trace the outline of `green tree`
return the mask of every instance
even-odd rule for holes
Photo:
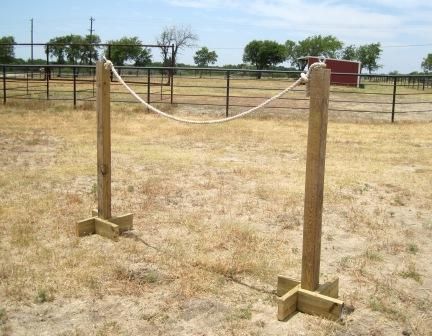
[[[324,56],[328,58],[336,58],[340,55],[343,43],[335,37],[331,35],[325,36],[318,35],[314,35],[296,43],[294,41],[288,40],[284,43],[287,50],[287,58],[290,62],[293,65],[300,69],[303,65],[303,62],[298,58],[306,56]]]
[[[217,60],[218,57],[215,51],[211,51],[206,47],[202,47],[201,49],[197,50],[193,59],[195,64],[200,67],[208,67],[209,64],[214,64]]]
[[[432,53],[429,53],[423,60],[421,64],[421,66],[425,72],[427,72],[432,71]]]
[[[207,67],[210,65],[208,64],[213,64],[217,61],[217,57],[218,57],[215,51],[211,51],[206,47],[202,47],[202,48],[196,51],[194,58],[194,62],[197,66],[202,67]],[[200,79],[202,76],[202,70],[200,73]]]
[[[0,44],[9,44],[7,45],[0,45],[0,63],[5,63],[5,64],[13,62],[15,58],[15,54],[14,49],[15,40],[13,36],[5,36],[0,38]]]
[[[94,34],[90,35],[86,35],[84,38],[85,45],[83,46],[85,58],[85,60],[84,60],[86,64],[91,64],[96,60],[97,60],[99,56],[98,53],[98,47],[94,45],[96,44],[100,44],[101,40],[99,36]]]
[[[372,43],[370,44],[362,45],[358,47],[357,54],[358,59],[361,63],[362,70],[364,68],[368,69],[369,75],[373,71],[378,69],[382,66],[377,63],[379,58],[382,51],[380,43]]]
[[[248,62],[256,66],[258,70],[268,69],[269,68],[285,61],[287,53],[285,46],[274,41],[266,40],[254,40],[247,44],[244,50],[243,59],[244,62]],[[257,78],[260,79],[261,77],[260,71],[257,75]]]
[[[135,66],[147,66],[151,64],[152,62],[152,57],[150,49],[146,48],[142,48],[141,52],[140,53],[135,59]]]
[[[343,49],[342,54],[342,59],[347,60],[356,60],[357,58],[358,53],[357,48],[353,45],[349,45]]]
[[[129,62],[134,62],[142,56],[143,49],[141,45],[142,43],[137,36],[133,37],[123,37],[118,40],[112,40],[107,43],[111,45],[111,51],[110,56],[113,63],[117,65],[123,65]]]
[[[80,35],[76,35],[72,34],[65,37],[68,44],[66,45],[65,49],[66,59],[69,64],[84,64],[88,58],[85,52],[85,48],[86,40]]]
[[[46,53],[48,53],[50,57],[53,57],[57,59],[56,62],[58,64],[65,64],[66,62],[66,43],[69,43],[69,37],[67,36],[58,36],[60,37],[55,37],[49,40],[47,45],[46,48]]]
[[[51,58],[56,58],[56,64],[90,64],[90,61],[97,59],[98,55],[96,47],[97,46],[91,45],[100,43],[100,37],[97,35],[89,35],[85,36],[70,34],[70,35],[54,37],[48,41],[47,50]]]

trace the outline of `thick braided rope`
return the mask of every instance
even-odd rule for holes
[[[168,114],[162,111],[151,105],[145,101],[125,83],[121,76],[119,75],[111,61],[110,61],[103,57],[105,61],[105,68],[111,70],[113,74],[122,85],[140,102],[147,108],[156,113],[162,116],[175,121],[184,123],[195,124],[214,124],[228,122],[245,116],[252,113],[265,106],[292,90],[299,85],[305,82],[307,86],[306,90],[308,94],[308,78],[311,72],[318,67],[325,67],[324,63],[320,62],[312,64],[309,69],[307,74],[302,73],[300,78],[288,87],[279,93],[260,104],[259,105],[248,110],[233,116],[221,119],[209,120],[191,120],[178,117]]]

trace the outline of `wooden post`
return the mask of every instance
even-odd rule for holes
[[[116,240],[122,232],[133,229],[133,214],[128,214],[112,217],[111,210],[111,141],[110,118],[110,85],[111,77],[110,70],[106,69],[103,62],[99,61],[96,64],[96,74],[97,88],[96,97],[97,119],[97,179],[98,209],[92,211],[92,217],[77,222],[76,227],[76,233],[78,237],[94,234],[98,234]]]
[[[96,98],[97,120],[97,182],[98,186],[97,190],[98,194],[98,218],[107,219],[111,217],[111,142],[110,119],[110,70],[105,69],[103,62],[97,60],[96,67],[96,79],[97,89]]]
[[[330,81],[330,70],[322,68],[316,68],[310,75],[309,81],[310,85],[310,108],[308,134],[306,172],[304,214],[303,247],[302,264],[302,273],[300,282],[282,275],[278,277],[277,293],[278,297],[278,312],[277,316],[279,320],[285,320],[299,311],[304,313],[316,315],[337,321],[341,317],[344,305],[342,301],[337,299],[339,282],[337,278],[330,282],[321,285],[319,284],[323,198],[326,142]]]
[[[301,288],[313,291],[317,289],[319,285],[322,216],[323,200],[325,159],[326,149],[326,142],[330,78],[330,70],[320,68],[312,72],[310,82],[310,104],[308,137],[305,190],[304,213],[303,244]]]

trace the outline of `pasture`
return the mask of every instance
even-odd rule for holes
[[[432,290],[432,187],[432,137],[430,121],[413,120],[390,125],[377,120],[338,118],[330,112],[326,165],[321,272],[327,276],[340,276],[340,297],[347,303],[347,314],[342,322],[338,323],[299,313],[287,322],[277,322],[275,288],[278,273],[297,279],[300,273],[307,122],[303,114],[272,114],[271,118],[262,113],[254,117],[214,126],[192,126],[174,123],[149,114],[138,105],[112,104],[113,213],[134,212],[134,230],[124,234],[117,243],[96,235],[77,239],[74,232],[75,222],[86,217],[96,205],[96,115],[92,103],[80,104],[76,110],[61,102],[10,102],[0,107],[0,331],[5,335],[399,335],[430,335],[432,316],[430,309]],[[172,106],[170,112],[183,114],[186,106]],[[195,114],[203,118],[204,108],[200,107]]]
[[[168,78],[168,72],[162,68],[127,68],[120,68],[123,77],[142,98],[154,104],[159,103],[165,110],[171,107],[171,98],[178,111],[188,111],[197,112],[210,117],[233,115],[255,106],[286,88],[300,75],[295,72],[266,72],[261,80],[257,80],[254,73],[247,70],[230,70],[212,69],[203,72],[187,68],[176,70],[172,83]],[[331,89],[330,106],[330,119],[342,121],[390,121],[393,108],[396,121],[432,120],[432,80],[430,76],[420,77],[402,77],[397,78],[385,76],[371,77],[366,76],[359,79],[363,87],[358,88],[334,85]],[[8,68],[9,72],[4,83],[0,83],[0,100],[5,96],[7,101],[22,100],[48,100],[62,101],[73,106],[74,102],[78,106],[95,100],[95,85],[94,68],[76,68],[72,66],[60,68],[49,65],[50,76],[40,73],[31,73],[26,67]],[[289,94],[269,104],[265,111],[259,112],[261,118],[279,116],[303,118],[308,110],[308,101],[305,97],[303,88],[299,87]],[[135,99],[115,80],[112,84],[111,100],[117,102],[136,103]]]

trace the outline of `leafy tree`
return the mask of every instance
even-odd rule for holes
[[[49,40],[47,50],[50,56],[56,58],[58,64],[89,64],[98,57],[97,47],[93,45],[101,42],[99,35],[88,35],[84,36],[71,34],[69,35],[56,37]]]
[[[176,62],[178,52],[185,48],[194,46],[196,41],[198,40],[198,36],[192,32],[190,27],[186,27],[182,26],[179,27],[175,26],[166,26],[157,38],[156,40],[156,44],[161,47],[161,54],[163,58],[163,64],[166,66],[171,66],[172,62],[170,57],[171,49],[171,45],[174,45],[173,56]]]
[[[11,63],[14,61],[15,55],[14,48],[15,40],[13,36],[5,36],[0,38],[0,43],[6,44],[10,44],[8,45],[0,45],[0,63]]]
[[[285,46],[274,41],[266,40],[254,40],[247,44],[244,50],[243,59],[244,62],[248,62],[256,66],[258,70],[268,69],[269,68],[285,61],[287,52]],[[257,75],[257,78],[260,79],[261,77],[260,71]]]
[[[218,57],[215,51],[211,51],[206,47],[202,47],[201,49],[196,51],[194,58],[194,62],[197,66],[202,67],[208,67],[209,64],[213,64],[217,61],[217,57]],[[202,70],[200,73],[200,79],[202,76]]]
[[[210,51],[207,47],[203,47],[197,51],[196,52],[194,58],[194,62],[197,66],[202,67],[208,67],[209,64],[214,64],[217,60],[218,57],[215,51]]]
[[[55,37],[51,39],[48,41],[48,45],[46,47],[46,53],[48,53],[50,57],[54,57],[58,59],[56,63],[61,64],[65,64],[66,62],[66,43],[69,43],[69,37],[67,36],[58,36],[60,37]]]
[[[421,66],[425,72],[432,71],[432,53],[429,53],[423,60],[421,64]]]
[[[146,66],[151,64],[152,62],[152,57],[150,49],[146,48],[142,48],[141,52],[135,60],[135,66]]]
[[[343,49],[342,54],[342,59],[347,60],[356,60],[358,52],[357,49],[354,45],[349,45]]]
[[[82,48],[84,49],[85,57],[85,63],[92,64],[93,61],[97,60],[99,56],[98,53],[97,46],[96,48],[95,44],[100,44],[101,40],[99,36],[94,34],[90,35],[86,35],[84,38],[84,42],[87,44]]]
[[[151,54],[149,49],[143,48],[141,45],[142,43],[137,36],[133,37],[122,37],[121,39],[108,41],[111,46],[111,54],[110,56],[113,63],[117,65],[123,65],[129,62],[134,62],[135,64],[140,66],[149,64],[151,61]]]
[[[83,64],[87,60],[87,56],[85,52],[85,48],[84,44],[86,43],[83,37],[79,35],[76,35],[72,34],[65,37],[68,44],[65,48],[66,58],[68,63],[71,64]]]
[[[288,40],[284,43],[287,50],[287,58],[292,65],[296,66],[300,69],[303,64],[298,58],[306,56],[324,56],[330,58],[337,58],[339,55],[343,46],[343,43],[335,37],[331,35],[325,36],[318,35],[314,35],[296,43],[294,41]]]
[[[368,70],[369,74],[373,71],[378,69],[382,66],[377,64],[377,62],[382,51],[380,43],[372,43],[370,44],[362,45],[358,47],[357,51],[357,55],[358,59],[361,63],[362,69],[365,68]]]

